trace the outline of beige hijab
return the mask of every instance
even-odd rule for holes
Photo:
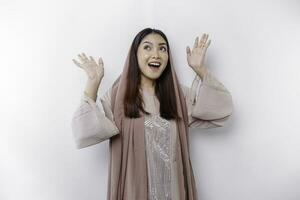
[[[108,187],[107,200],[147,200],[148,190],[146,154],[144,128],[144,116],[142,112],[140,112],[142,117],[138,118],[125,118],[123,101],[126,87],[129,64],[130,50],[129,51],[122,73],[118,78],[113,85],[111,101],[112,110],[116,124],[120,131],[120,133],[110,138],[109,146],[110,152],[110,157],[108,181]],[[179,192],[181,200],[197,200],[197,194],[193,171],[190,159],[189,152],[188,125],[188,121],[187,108],[184,96],[179,84],[175,71],[173,67],[173,63],[170,50],[169,53],[169,58],[170,60],[174,85],[177,108],[180,118],[177,122],[177,131],[179,135],[179,145],[177,149],[176,155],[178,174]]]

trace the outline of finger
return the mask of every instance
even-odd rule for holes
[[[188,45],[186,48],[186,52],[189,57],[191,55],[191,51]]]
[[[82,54],[83,58],[86,60],[88,60],[88,58],[83,52]]]
[[[98,62],[100,66],[104,64],[102,58],[100,57]]]
[[[86,61],[84,57],[82,55],[78,54],[79,59],[83,62],[85,62]]]
[[[91,61],[95,62],[96,64],[96,62],[92,56],[90,56]]]
[[[204,45],[207,41],[209,35],[207,34],[205,34],[204,43],[203,41]]]
[[[82,68],[81,64],[74,59],[71,60],[79,67]]]
[[[198,45],[199,47],[203,46],[206,35],[205,33],[203,34],[202,35],[201,40],[200,40]]]
[[[197,48],[198,44],[199,37],[197,36],[195,40],[195,42],[193,48]]]
[[[209,46],[211,42],[211,40],[209,40],[204,46],[203,44],[204,51],[206,51]]]
[[[208,40],[207,44],[206,45],[206,50],[208,48],[211,42],[211,40]]]

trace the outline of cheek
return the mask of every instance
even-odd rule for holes
[[[145,62],[145,59],[143,55],[138,55],[137,61],[138,59],[138,64],[141,66],[143,66]]]
[[[163,56],[163,59],[167,62],[169,58],[169,56],[166,52]]]
[[[140,64],[144,64],[147,63],[148,56],[145,54],[141,55],[138,56],[138,61]]]
[[[164,61],[167,66],[167,64],[169,59],[168,55],[165,55],[164,57]]]

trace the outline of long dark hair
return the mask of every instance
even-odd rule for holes
[[[168,40],[166,36],[162,31],[155,29],[149,28],[145,28],[136,35],[132,43],[130,52],[129,65],[129,70],[127,76],[127,80],[126,91],[124,101],[124,112],[126,117],[132,118],[136,118],[140,117],[139,110],[146,114],[151,114],[145,111],[143,106],[144,104],[142,96],[140,92],[141,74],[138,64],[137,55],[137,51],[140,44],[143,38],[150,33],[154,33],[158,34],[163,37],[167,44],[167,50],[169,55],[169,45]],[[167,119],[177,119],[178,117],[173,79],[171,69],[170,59],[169,57],[166,67],[163,72],[157,80],[156,78],[155,94],[158,99],[160,103],[160,117]]]

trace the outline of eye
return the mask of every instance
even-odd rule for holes
[[[149,50],[151,49],[150,46],[146,45],[145,44],[144,49]]]
[[[161,47],[160,49],[164,52],[168,51],[167,50],[166,47]]]

